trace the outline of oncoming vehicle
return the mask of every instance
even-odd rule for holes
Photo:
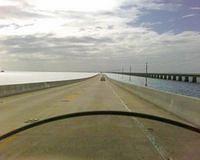
[[[101,76],[100,82],[101,81],[105,81],[105,79],[106,81],[105,76]]]

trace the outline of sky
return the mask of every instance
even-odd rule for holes
[[[145,63],[148,62],[148,66],[149,72],[167,72],[200,73],[200,0],[0,0],[0,69],[4,70],[19,71],[101,71],[119,71],[123,68],[128,71],[131,64],[133,72],[145,72]]]

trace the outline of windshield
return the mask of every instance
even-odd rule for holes
[[[43,124],[41,123],[34,127],[23,131],[22,130],[2,140],[0,145],[1,149],[1,158],[4,159],[50,159],[103,159],[150,159],[170,159],[172,155],[177,159],[187,159],[192,156],[194,160],[199,157],[198,150],[199,140],[197,141],[200,137],[200,129],[196,130],[197,132],[175,125],[171,122],[167,124],[168,121],[152,117],[154,121],[148,119],[152,115],[135,114],[135,116],[146,118],[144,119],[131,117],[124,117],[121,115],[130,116],[130,112],[104,111],[97,111],[95,112],[86,112],[70,114],[56,118],[50,118],[49,120],[45,120]],[[188,139],[191,142],[185,148],[184,144]],[[176,149],[176,154],[171,152]],[[66,119],[71,117],[73,119]],[[180,130],[181,132],[181,139],[180,136]],[[19,151],[18,148],[22,148]]]
[[[112,159],[129,160],[199,160],[200,154],[200,139],[199,135],[200,123],[200,14],[200,0],[0,0],[0,160],[26,160],[61,159],[80,160],[84,159],[93,160],[107,160]]]

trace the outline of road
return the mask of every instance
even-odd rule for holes
[[[71,119],[54,122],[28,130],[0,142],[0,160],[14,160],[18,159],[23,160],[41,160],[45,159],[52,160],[58,159],[75,160],[99,160],[106,159],[143,160],[178,160],[176,159],[185,160],[190,159],[199,160],[200,154],[200,135],[184,129],[148,120],[137,118],[114,116],[94,116],[92,117]],[[83,111],[100,110],[113,110],[132,111],[151,114],[160,116],[183,122],[184,120],[140,98],[113,84],[108,79],[104,82],[99,80],[100,76],[95,77],[84,81],[69,85],[33,92],[7,97],[0,99],[0,134],[2,135],[12,130],[28,124],[32,122],[63,114]]]

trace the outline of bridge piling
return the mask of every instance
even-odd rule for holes
[[[146,81],[145,79],[146,82],[148,77],[151,78],[161,79],[166,80],[181,81],[186,82],[199,83],[200,74],[182,74],[176,73],[178,74],[174,73],[147,73],[149,72],[143,73],[135,73],[131,72],[133,73],[125,72],[110,72],[112,73],[121,74],[123,79],[123,75],[129,75],[134,76],[145,77]]]
[[[193,83],[197,83],[197,77],[195,75],[193,78],[192,76],[192,81]]]
[[[189,77],[187,76],[186,75],[184,81],[187,82],[189,82]]]
[[[178,76],[178,81],[182,81],[182,76]]]

